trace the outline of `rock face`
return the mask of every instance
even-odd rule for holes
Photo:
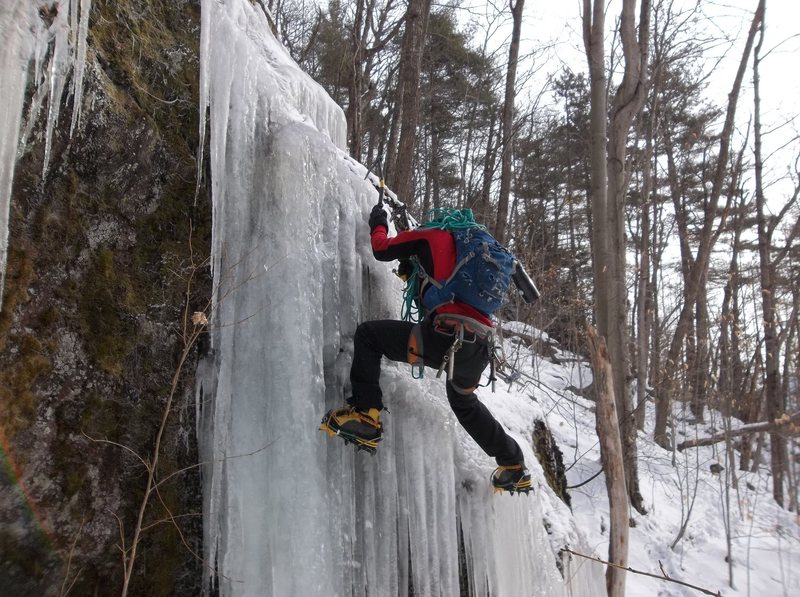
[[[208,266],[211,214],[204,188],[196,195],[199,3],[187,0],[93,0],[91,8],[81,121],[72,136],[68,135],[74,99],[65,94],[47,171],[43,173],[45,146],[41,114],[16,168],[10,214],[8,261],[0,325],[0,439],[5,465],[0,472],[0,595],[57,595],[72,584],[71,595],[116,594],[122,586],[123,567],[119,546],[129,547],[146,481],[156,435],[174,379],[178,387],[161,448],[160,479],[196,462],[192,371],[196,350],[192,348],[180,374],[175,376],[184,346],[185,313],[205,310],[210,294]],[[191,552],[200,553],[201,503],[197,470],[192,468],[167,480],[150,500],[130,591],[134,595],[197,595],[202,564]]]

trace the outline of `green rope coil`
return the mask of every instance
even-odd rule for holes
[[[467,208],[461,209],[440,208],[428,211],[427,221],[420,226],[421,229],[436,229],[449,231],[476,228],[486,230],[486,227],[476,222],[472,210]]]
[[[403,321],[409,321],[416,324],[422,320],[422,312],[419,306],[418,298],[419,292],[419,275],[420,267],[418,259],[412,256],[411,261],[413,265],[413,269],[411,274],[406,281],[406,284],[403,290],[403,301],[401,307],[401,317]]]
[[[427,221],[418,228],[423,229],[434,229],[450,231],[477,228],[485,231],[486,227],[476,222],[471,209],[457,209],[442,208],[429,211]],[[406,282],[403,292],[403,301],[401,307],[401,316],[403,320],[418,323],[423,319],[424,315],[419,303],[420,277],[420,265],[417,257],[412,257],[413,270]]]

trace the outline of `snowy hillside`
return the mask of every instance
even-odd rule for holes
[[[377,196],[365,177],[366,171],[342,158],[345,122],[340,109],[297,69],[272,36],[264,14],[243,0],[220,3],[210,0],[203,5],[202,85],[208,92],[214,212],[215,309],[213,314],[212,353],[201,375],[199,403],[204,460],[213,462],[205,482],[206,557],[217,564],[217,581],[223,595],[406,595],[410,583],[417,595],[457,595],[459,591],[459,531],[463,531],[470,582],[476,595],[596,595],[604,592],[601,566],[568,566],[564,582],[542,521],[546,511],[559,522],[559,538],[577,549],[587,549],[565,506],[542,489],[527,498],[491,495],[488,479],[494,465],[455,424],[440,380],[413,381],[406,367],[389,367],[382,379],[390,412],[385,419],[386,438],[375,458],[359,453],[317,431],[322,413],[343,401],[355,326],[364,319],[397,315],[400,293],[388,266],[373,261],[365,219]],[[528,440],[537,406],[526,399],[488,401],[526,449],[527,461],[535,463]]]
[[[661,576],[660,563],[668,576],[725,596],[769,595],[787,597],[800,594],[800,527],[795,515],[777,506],[771,498],[769,463],[762,463],[757,473],[736,472],[739,489],[731,489],[729,525],[734,557],[731,569],[735,590],[730,588],[726,548],[726,501],[724,475],[711,473],[712,463],[730,468],[721,445],[677,452],[672,466],[672,454],[652,443],[653,406],[648,404],[645,433],[639,435],[639,475],[648,515],[642,516],[632,511],[635,524],[630,533],[629,567]],[[506,355],[522,373],[517,383],[498,391],[487,403],[513,404],[519,400],[532,400],[536,414],[546,420],[563,454],[570,487],[585,484],[570,491],[573,513],[596,555],[607,555],[608,505],[604,475],[595,476],[601,469],[599,447],[594,429],[594,404],[568,390],[585,387],[591,380],[591,372],[584,363],[574,363],[575,356],[557,348],[553,361],[540,357],[515,337],[506,342]],[[668,582],[628,573],[625,594],[634,597],[699,595],[698,591]],[[679,441],[708,434],[723,427],[718,413],[710,412],[703,425],[690,424],[691,412],[678,406],[674,412]],[[547,340],[547,335],[514,321],[503,328]],[[685,521],[689,520],[681,540],[670,550]]]

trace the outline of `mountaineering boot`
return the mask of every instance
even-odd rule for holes
[[[496,492],[508,491],[512,493],[516,492],[523,493],[528,493],[532,488],[531,478],[529,472],[523,464],[501,466],[497,467],[491,476],[491,480]]]
[[[379,420],[381,411],[373,407],[366,412],[347,406],[328,411],[321,421],[320,430],[326,431],[330,436],[339,436],[347,443],[354,443],[357,449],[365,450],[373,455],[376,451],[378,442],[382,440],[382,426]]]

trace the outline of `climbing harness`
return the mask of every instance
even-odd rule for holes
[[[456,353],[466,344],[482,343],[487,346],[490,360],[490,373],[489,382],[494,392],[496,377],[495,378],[496,362],[500,360],[502,352],[499,345],[495,345],[495,332],[494,328],[481,323],[469,317],[456,314],[438,314],[433,321],[434,330],[438,333],[453,337],[453,342],[445,354],[437,373],[437,379],[446,371],[448,381],[453,382]],[[461,391],[467,388],[456,388]]]

